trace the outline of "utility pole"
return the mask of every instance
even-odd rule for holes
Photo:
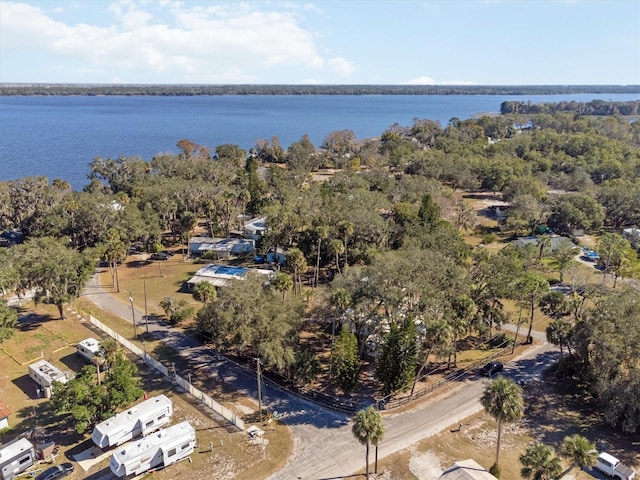
[[[148,335],[149,331],[148,321],[147,302],[147,295],[146,284],[146,280],[143,280],[144,292],[144,300],[145,316],[145,320],[146,332]]]
[[[258,392],[259,414],[259,421],[262,422],[262,405],[261,384],[261,375],[260,362],[259,358],[256,358],[257,366],[257,386]]]
[[[129,300],[131,305],[132,318],[134,330],[134,337],[136,341],[137,339],[137,330],[135,316],[134,304],[133,303],[132,291],[130,290]]]

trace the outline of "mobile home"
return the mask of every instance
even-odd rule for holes
[[[45,360],[41,360],[34,363],[29,366],[29,375],[38,385],[44,389],[45,395],[48,399],[51,393],[51,388],[54,381],[62,383],[66,383],[68,379],[64,373],[59,369]]]
[[[0,476],[1,480],[9,480],[19,475],[30,467],[36,463],[36,454],[34,445],[27,438],[19,438],[0,447]]]
[[[95,363],[95,356],[101,356],[101,347],[99,341],[93,338],[88,338],[78,343],[77,348],[77,353],[83,357],[87,362]]]
[[[151,469],[163,466],[166,467],[176,462],[186,458],[194,452],[196,444],[196,438],[195,431],[188,421],[184,421],[124,446],[113,453],[110,463],[111,472],[118,477],[123,477],[131,475],[139,475]]]
[[[141,435],[146,435],[156,430],[169,422],[173,412],[171,400],[163,394],[149,399],[96,425],[92,433],[92,440],[99,448],[107,448],[121,444]]]

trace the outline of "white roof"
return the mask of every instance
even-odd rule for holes
[[[135,442],[128,443],[112,455],[117,458],[117,462],[121,464],[125,464],[142,456],[148,451],[151,455],[160,448],[171,446],[175,441],[185,441],[186,438],[191,438],[195,437],[195,431],[188,421],[186,421],[158,431],[152,434],[142,438]]]
[[[205,281],[210,283],[217,287],[227,286],[232,279],[243,279],[250,272],[255,272],[262,275],[269,276],[275,275],[274,274],[273,270],[239,267],[233,267],[211,264],[200,269],[195,273],[197,274],[187,281],[188,284],[196,284]]]
[[[207,251],[209,250],[221,252],[231,252],[234,246],[239,245],[245,245],[249,246],[253,248],[255,244],[255,241],[250,239],[227,238],[223,239],[220,239],[213,242],[202,242],[198,248],[198,251]]]
[[[245,230],[257,231],[262,230],[266,230],[266,217],[257,217],[245,222],[244,227],[245,225]]]
[[[78,345],[81,346],[94,353],[96,353],[100,351],[100,345],[99,341],[91,337],[84,340],[80,341]]]
[[[440,480],[497,480],[496,477],[491,474],[473,459],[468,459],[456,462],[439,477]]]
[[[65,383],[67,379],[65,374],[59,369],[50,363],[45,360],[40,360],[30,365],[28,369],[40,372],[38,373],[50,381],[49,382],[57,381]]]
[[[19,438],[0,446],[0,462],[8,459],[13,458],[20,453],[30,450],[34,448],[33,444],[26,438]]]
[[[603,452],[599,454],[599,458],[600,458],[614,465],[618,463],[619,461],[617,458],[605,452]]]
[[[152,416],[159,410],[159,406],[163,409],[171,405],[171,400],[164,395],[159,395],[148,399],[98,424],[94,428],[94,432],[100,432],[105,433],[117,431],[137,421],[141,417],[148,415]]]

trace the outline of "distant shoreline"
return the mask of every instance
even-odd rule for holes
[[[421,95],[557,95],[580,94],[640,94],[640,85],[570,85],[472,86],[412,85],[181,85],[159,85],[115,84],[111,85],[97,84],[66,84],[0,83],[0,96],[211,96],[240,95]]]

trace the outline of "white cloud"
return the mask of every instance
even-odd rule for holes
[[[407,85],[473,85],[477,82],[472,81],[452,80],[437,82],[432,78],[425,76],[421,76],[401,83]]]
[[[355,69],[354,65],[346,59],[341,57],[336,57],[328,60],[328,64],[334,72],[339,74],[345,76],[349,75],[353,73]]]
[[[335,58],[325,61],[319,53],[314,41],[314,35],[301,27],[295,14],[288,10],[264,10],[276,7],[268,3],[248,4],[232,3],[198,6],[185,2],[132,2],[125,0],[110,4],[108,10],[112,16],[107,25],[71,24],[53,20],[42,9],[23,3],[2,3],[2,14],[0,18],[0,49],[17,51],[32,48],[62,57],[54,61],[82,65],[86,69],[94,68],[105,73],[105,79],[116,78],[134,82],[144,78],[159,78],[158,82],[246,82],[261,77],[258,72],[292,67],[317,71],[326,68],[343,75],[351,74],[355,67],[345,58]]]
[[[436,85],[436,84],[435,80],[429,77],[425,76],[421,76],[413,79],[408,80],[402,83],[406,85]]]

